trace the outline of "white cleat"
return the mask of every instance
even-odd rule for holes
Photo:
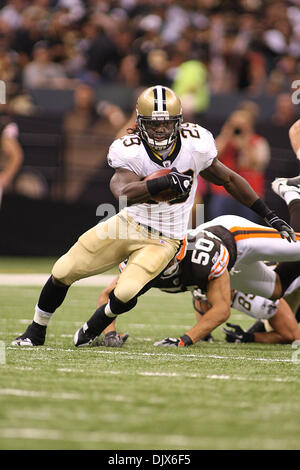
[[[12,341],[11,345],[14,346],[30,347],[34,347],[35,346],[29,338],[23,338],[19,337],[21,338],[16,338],[16,339]]]
[[[38,346],[42,346],[45,341],[46,331],[46,327],[38,324],[33,321],[27,328],[25,332],[21,335],[14,339],[11,344],[12,346],[31,347]]]
[[[300,176],[293,178],[277,178],[271,183],[272,189],[273,191],[283,199],[286,192],[290,191],[294,191],[300,194]]]

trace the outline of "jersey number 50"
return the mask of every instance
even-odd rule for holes
[[[191,261],[194,263],[198,264],[207,265],[209,261],[210,257],[209,252],[213,249],[214,245],[214,242],[203,238],[198,238],[195,244],[195,249],[194,249],[191,257]]]

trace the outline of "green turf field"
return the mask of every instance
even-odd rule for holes
[[[73,345],[73,333],[94,311],[98,288],[92,287],[72,286],[66,300],[49,325],[46,344],[42,347],[25,349],[10,346],[11,340],[24,331],[31,318],[41,287],[10,287],[0,286],[1,317],[0,322],[0,341],[5,342],[6,363],[0,366],[0,449],[137,449],[300,449],[300,421],[300,364],[292,362],[293,349],[289,345],[229,344],[224,341],[224,335],[219,328],[214,334],[215,344],[200,343],[189,348],[155,348],[153,342],[167,336],[179,336],[194,322],[189,293],[172,295],[153,290],[142,297],[134,310],[122,316],[119,321],[120,331],[131,334],[127,342],[121,349],[103,348],[76,349]],[[238,312],[233,312],[231,320],[247,327],[252,323],[251,319]]]

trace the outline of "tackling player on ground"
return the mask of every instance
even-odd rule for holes
[[[188,232],[186,256],[180,262],[175,261],[155,279],[147,285],[141,293],[153,287],[172,293],[177,293],[189,290],[194,293],[194,307],[199,313],[196,325],[178,339],[166,338],[155,345],[160,346],[188,346],[206,338],[216,327],[227,321],[230,315],[230,308],[234,307],[257,318],[268,318],[276,332],[257,336],[257,340],[267,343],[282,342],[289,342],[300,338],[298,326],[294,315],[283,299],[278,302],[271,302],[266,299],[279,299],[288,292],[289,287],[299,288],[300,278],[300,233],[296,233],[297,243],[286,244],[275,230],[261,226],[241,217],[227,215],[219,217]],[[289,272],[280,277],[280,265],[274,270],[263,261],[289,261]],[[114,282],[100,295],[99,302],[100,304],[114,287]],[[109,336],[104,338],[104,344],[113,341],[113,332],[109,331]],[[254,341],[255,337],[250,333],[244,336],[244,341]],[[114,342],[124,343],[123,337],[117,337]],[[205,300],[198,294],[199,290],[206,295]],[[231,289],[236,290],[235,295],[231,298]],[[244,292],[250,294],[247,298]]]

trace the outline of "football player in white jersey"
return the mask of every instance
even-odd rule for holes
[[[115,198],[126,197],[127,207],[114,216],[85,232],[64,256],[58,259],[53,268],[52,273],[42,290],[36,307],[33,321],[22,335],[15,339],[12,344],[22,346],[36,346],[44,344],[47,326],[56,309],[62,304],[69,288],[76,280],[106,271],[126,258],[128,262],[109,298],[109,302],[97,309],[91,317],[74,335],[74,346],[88,345],[119,315],[131,309],[136,305],[138,293],[167,266],[178,250],[184,239],[196,189],[198,174],[210,181],[225,187],[228,192],[240,202],[251,208],[263,218],[289,242],[296,240],[292,228],[268,208],[245,180],[218,161],[215,143],[211,132],[196,124],[182,123],[182,112],[180,100],[172,90],[163,86],[153,86],[143,91],[137,102],[137,126],[134,132],[113,142],[108,152],[108,162],[116,170],[109,184]],[[143,179],[155,171],[170,167],[170,174],[147,180]],[[172,192],[172,200],[156,203],[155,199],[165,191]]]

